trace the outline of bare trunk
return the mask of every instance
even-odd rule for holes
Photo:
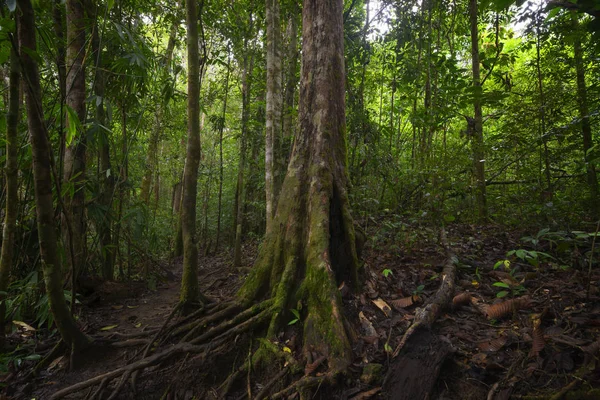
[[[485,172],[482,108],[481,101],[481,86],[478,35],[478,11],[477,0],[470,0],[469,11],[470,18],[471,38],[472,71],[473,75],[473,87],[475,88],[474,107],[474,130],[472,139],[473,169],[473,174],[475,182],[475,195],[478,212],[478,219],[481,221],[487,219],[487,204],[486,195]]]
[[[593,148],[593,141],[588,104],[583,53],[580,36],[581,36],[577,14],[573,13],[571,15],[573,29],[576,33],[574,45],[574,54],[576,71],[579,114],[581,121],[581,127],[584,157],[586,167],[587,179],[590,192],[591,202],[595,207],[594,211],[596,215],[600,214],[600,202],[597,173],[594,165],[591,161],[592,155],[589,150]]]
[[[270,232],[272,228],[272,223],[276,201],[278,195],[279,165],[277,161],[280,156],[277,152],[279,146],[277,142],[281,139],[282,86],[281,82],[282,76],[280,13],[279,0],[266,0],[267,40],[266,63],[267,61],[266,126],[265,155],[265,181],[266,203],[266,233]]]
[[[64,297],[61,266],[57,248],[57,236],[54,215],[52,186],[51,159],[47,129],[44,123],[41,92],[38,67],[36,61],[30,56],[30,52],[37,50],[33,9],[29,0],[19,0],[19,8],[21,13],[18,25],[18,31],[20,46],[20,55],[24,80],[27,84],[25,92],[29,130],[32,152],[34,184],[39,242],[46,291],[50,308],[61,336],[67,345],[76,351],[88,345],[88,339],[79,329],[71,314]]]
[[[74,137],[67,138],[67,144],[64,161],[64,184],[69,186],[64,200],[65,206],[65,217],[71,222],[63,221],[63,228],[64,246],[70,250],[66,251],[68,264],[72,272],[72,276],[76,278],[84,266],[86,259],[86,248],[85,193],[86,153],[86,136],[83,130],[85,119],[85,81],[84,60],[86,48],[85,43],[85,24],[84,9],[82,0],[67,0],[66,4],[67,14],[67,48],[66,105],[70,110],[67,117],[67,126],[77,126]],[[71,237],[68,228],[69,223],[71,227]]]
[[[184,258],[180,300],[186,307],[201,299],[198,284],[198,258],[196,222],[197,186],[198,169],[200,158],[200,107],[199,98],[200,94],[201,62],[202,66],[206,55],[202,55],[202,62],[199,51],[198,12],[196,1],[186,1],[187,45],[188,71],[188,104],[187,108],[188,126],[188,134],[185,169],[183,182],[184,188],[182,207],[182,216],[181,220]]]
[[[254,48],[251,48],[252,55],[244,54],[244,65],[242,73],[242,119],[240,141],[240,156],[239,160],[236,192],[235,211],[235,228],[234,232],[235,236],[234,245],[234,267],[238,269],[241,265],[241,251],[242,231],[244,219],[245,192],[244,177],[246,165],[247,141],[248,131],[250,88],[251,90],[251,78],[254,61]],[[245,39],[245,52],[248,53],[248,39]]]
[[[298,82],[297,75],[298,53],[298,43],[297,39],[298,33],[298,19],[299,11],[297,2],[294,0],[292,9],[289,14],[286,34],[287,38],[287,61],[286,78],[284,96],[284,104],[283,115],[281,156],[282,172],[282,179],[283,179],[291,151],[291,146],[288,145],[293,139],[295,135],[295,128],[294,107],[296,96],[296,86]]]
[[[5,218],[4,222],[0,260],[0,352],[4,347],[5,319],[6,306],[4,300],[9,283],[9,279],[14,253],[16,223],[19,203],[18,198],[18,127],[20,107],[20,77],[19,58],[15,47],[19,45],[15,35],[14,46],[11,47],[10,68],[9,96],[8,111],[6,119],[6,166],[5,170],[6,186]]]
[[[225,89],[223,105],[221,117],[219,121],[219,183],[218,200],[217,223],[217,228],[215,250],[216,253],[219,249],[221,230],[222,204],[223,180],[224,171],[223,156],[223,135],[225,124],[229,86],[230,70],[230,57],[228,53],[228,59],[225,83]]]
[[[354,242],[354,231],[348,203],[347,191],[344,83],[342,0],[324,2],[320,0],[305,0],[303,14],[303,51],[299,111],[299,131],[278,202],[272,231],[266,237],[253,270],[239,293],[242,302],[249,302],[266,296],[274,299],[274,312],[268,334],[273,338],[285,323],[288,309],[295,307],[298,300],[304,304],[301,317],[304,327],[304,352],[314,351],[326,356],[332,373],[343,371],[349,365],[351,358],[351,347],[344,325],[338,286],[342,281],[357,282],[357,260]]]

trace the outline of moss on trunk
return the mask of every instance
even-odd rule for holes
[[[354,238],[354,231],[347,193],[345,122],[344,105],[344,77],[342,21],[342,1],[326,2],[307,0],[304,5],[303,18],[303,59],[299,113],[300,128],[280,194],[271,232],[268,232],[254,267],[238,295],[242,303],[246,305],[266,297],[274,299],[274,312],[268,332],[268,338],[274,338],[285,324],[290,309],[302,304],[303,341],[304,353],[317,352],[327,357],[331,373],[344,371],[351,361],[351,344],[345,328],[341,299],[338,288],[341,281],[357,284],[358,263]]]

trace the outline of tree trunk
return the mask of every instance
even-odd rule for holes
[[[11,48],[10,65],[10,72],[8,113],[6,119],[6,165],[5,169],[6,185],[6,196],[5,213],[0,260],[0,351],[4,348],[5,320],[5,313],[6,309],[4,298],[8,287],[14,252],[16,223],[19,203],[18,198],[18,129],[20,102],[20,77],[19,58],[16,50],[18,39],[14,36],[14,42]]]
[[[78,328],[71,314],[64,297],[61,266],[57,248],[57,236],[54,216],[50,154],[47,129],[44,123],[38,65],[29,53],[37,51],[33,9],[29,0],[19,0],[18,4],[21,13],[18,25],[18,31],[20,46],[20,54],[24,80],[27,84],[25,93],[27,110],[29,132],[32,151],[34,185],[39,243],[46,291],[50,308],[61,336],[65,343],[75,351],[79,350],[88,345],[88,339]]]
[[[100,196],[99,201],[104,210],[104,215],[97,228],[98,230],[102,264],[102,277],[106,280],[110,280],[114,279],[114,263],[115,255],[111,232],[113,219],[112,208],[115,184],[114,179],[114,174],[111,167],[110,154],[110,144],[108,133],[104,127],[106,124],[106,115],[104,107],[104,70],[102,60],[99,31],[99,27],[97,17],[97,5],[88,2],[88,14],[94,21],[92,32],[92,50],[95,66],[94,93],[96,97],[96,113],[95,117],[97,126],[96,131],[100,138],[100,180],[102,184],[102,192]]]
[[[219,121],[219,184],[218,199],[217,222],[217,228],[215,250],[216,253],[219,249],[221,230],[222,204],[223,180],[224,171],[223,156],[223,135],[225,124],[229,86],[230,70],[230,64],[229,47],[228,50],[228,59],[225,83],[225,89],[223,105],[221,117]]]
[[[64,161],[64,183],[72,188],[65,197],[65,218],[70,220],[63,223],[64,246],[68,249],[66,259],[75,279],[84,265],[86,258],[85,188],[86,146],[86,137],[83,127],[86,112],[85,105],[85,82],[84,59],[86,47],[85,36],[85,21],[83,0],[67,0],[66,4],[67,26],[67,49],[66,104],[70,111],[67,117],[67,126],[77,126],[75,137],[68,138]],[[68,227],[69,223],[71,227],[71,238]],[[72,121],[75,117],[79,121]]]
[[[59,144],[59,179],[61,179],[63,175],[64,157],[66,142],[64,127],[64,122],[65,112],[64,107],[66,95],[66,67],[65,62],[66,56],[64,38],[63,7],[60,0],[54,0],[53,5],[53,11],[54,33],[56,36],[56,60],[58,75],[60,99],[60,112],[59,135],[60,139]]]
[[[186,162],[183,182],[184,188],[181,223],[182,227],[183,249],[183,274],[181,288],[180,301],[187,307],[201,299],[199,289],[197,272],[198,266],[198,257],[196,223],[197,184],[198,170],[200,158],[200,105],[199,101],[200,91],[201,65],[205,59],[205,53],[200,60],[199,47],[198,18],[198,11],[196,1],[186,1],[187,44],[188,82],[187,112],[188,122],[188,135],[186,155]]]
[[[344,96],[343,1],[305,0],[303,12],[303,50],[299,110],[299,131],[295,141],[294,148],[279,198],[272,231],[266,237],[255,265],[238,295],[244,304],[265,297],[273,297],[275,309],[267,335],[274,337],[285,323],[289,308],[297,308],[298,300],[303,304],[301,320],[304,326],[304,352],[311,350],[326,356],[332,373],[343,371],[351,361],[350,341],[345,330],[338,284],[345,280],[357,284],[357,260],[352,219],[347,194],[345,104]]]
[[[244,48],[245,53],[244,58],[242,74],[242,116],[240,140],[240,153],[236,191],[235,209],[234,210],[235,216],[234,235],[235,233],[234,248],[234,267],[238,269],[241,265],[241,240],[244,216],[245,194],[244,176],[246,164],[247,142],[249,114],[249,104],[251,84],[251,79],[254,62],[254,48],[251,49],[252,54],[248,55],[248,40],[246,37]],[[252,28],[250,28],[249,32],[253,32]]]
[[[266,114],[265,162],[266,221],[266,233],[271,231],[275,205],[278,195],[279,165],[277,161],[280,156],[276,151],[280,148],[277,142],[281,139],[281,117],[283,96],[282,95],[282,75],[280,12],[279,0],[266,0],[267,47],[266,52],[267,73]]]
[[[294,107],[296,95],[298,55],[298,44],[297,40],[298,32],[298,16],[300,11],[296,0],[294,1],[289,15],[286,34],[287,38],[287,59],[286,78],[284,94],[284,102],[283,117],[281,154],[280,155],[282,167],[282,180],[285,174],[285,169],[290,156],[291,148],[288,144],[292,141],[295,132]]]
[[[541,35],[539,22],[535,22],[539,25],[536,26],[536,67],[539,95],[540,96],[539,103],[539,134],[543,150],[543,155],[540,155],[544,162],[544,175],[546,183],[545,193],[549,194],[551,199],[553,190],[552,187],[550,171],[550,164],[548,147],[546,133],[546,105],[542,72],[541,69]],[[543,198],[547,198],[547,196],[542,196]],[[536,20],[540,19],[536,16]],[[541,160],[540,162],[540,170],[541,168]]]
[[[478,213],[478,218],[481,222],[487,219],[487,207],[485,177],[483,125],[481,98],[482,88],[481,87],[478,34],[478,9],[477,0],[470,0],[469,7],[471,38],[472,71],[473,75],[474,99],[474,130],[472,139],[473,169],[473,174],[475,182],[475,195]]]
[[[600,204],[598,181],[594,164],[591,161],[591,154],[589,154],[590,149],[593,148],[593,140],[590,120],[586,86],[584,61],[580,35],[581,35],[577,14],[572,12],[571,16],[573,29],[576,34],[574,44],[574,54],[576,71],[577,87],[577,97],[579,109],[579,116],[581,120],[581,128],[583,143],[584,158],[586,167],[587,179],[590,192],[591,202],[594,205],[596,217],[600,214]]]

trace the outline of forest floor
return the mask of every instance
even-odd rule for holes
[[[581,267],[585,248],[569,235],[571,248],[559,247],[557,239],[522,242],[523,232],[509,232],[497,225],[478,226],[454,224],[447,229],[450,248],[457,257],[456,294],[469,293],[456,298],[453,306],[443,312],[431,331],[444,350],[441,355],[438,348],[425,349],[416,357],[436,360],[431,369],[420,370],[399,364],[392,354],[415,315],[415,310],[437,291],[447,257],[436,230],[413,222],[391,222],[380,219],[367,228],[368,242],[364,252],[363,292],[354,294],[341,289],[350,328],[353,332],[355,359],[348,376],[336,389],[322,389],[313,397],[362,400],[384,398],[402,399],[411,398],[402,388],[405,380],[423,382],[431,399],[571,399],[600,399],[600,371],[596,357],[600,347],[600,307],[598,286],[600,270],[588,271]],[[158,282],[156,290],[147,290],[140,284],[105,283],[83,301],[78,320],[85,332],[96,337],[133,337],[142,332],[160,327],[177,303],[181,276],[181,259],[162,265],[173,273],[171,279]],[[196,357],[154,367],[139,377],[136,394],[123,390],[119,399],[217,399],[218,388],[225,378],[247,358],[253,340],[242,334],[228,353],[207,363]],[[0,378],[5,386],[3,399],[47,399],[58,390],[112,370],[139,356],[141,345],[115,348],[108,344],[88,351],[76,372],[66,372],[66,359],[58,357],[36,377],[22,378],[35,361],[22,361],[21,367]],[[232,299],[246,273],[232,270],[230,254],[224,253],[201,258],[199,273],[202,291],[217,301]],[[231,398],[241,398],[248,392],[257,393],[271,376],[247,374]],[[290,325],[280,338],[282,344],[295,356],[300,349],[293,338],[301,321]],[[252,241],[244,246],[244,266],[251,268],[259,244]],[[14,340],[32,339],[37,333],[23,326],[12,335]],[[68,398],[86,398],[92,391],[82,391]],[[309,374],[321,374],[326,367],[317,365]],[[526,250],[509,255],[512,250]]]

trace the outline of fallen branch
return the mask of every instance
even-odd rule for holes
[[[420,328],[428,328],[434,323],[439,316],[442,310],[451,304],[455,287],[455,282],[456,264],[457,258],[450,248],[444,227],[440,233],[440,240],[446,252],[447,260],[442,273],[442,283],[435,294],[423,308],[417,308],[413,322],[407,330],[393,353],[392,357],[395,358],[400,352],[410,337]]]

